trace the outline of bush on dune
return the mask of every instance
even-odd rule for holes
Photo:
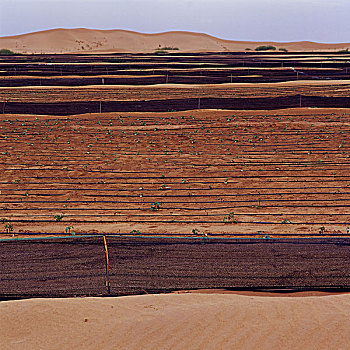
[[[271,50],[275,51],[276,49],[277,48],[271,45],[261,45],[263,46],[259,46],[255,48],[255,51],[266,51]]]
[[[0,55],[15,55],[16,53],[10,50],[6,49],[0,49]]]

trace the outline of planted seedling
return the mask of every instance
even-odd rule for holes
[[[54,217],[55,221],[59,222],[62,221],[62,220],[64,216],[64,214],[58,214],[60,215],[55,215]]]
[[[234,212],[230,212],[227,217],[224,218],[224,222],[227,223],[237,223],[236,219],[235,221],[234,218]]]
[[[195,228],[196,229],[192,229],[192,234],[196,235],[200,235],[201,234],[199,230]]]
[[[75,232],[73,230],[74,226],[68,226],[65,228],[65,232],[74,236],[75,234]]]
[[[156,211],[160,209],[160,204],[159,202],[155,202],[151,204],[151,209],[152,211]]]
[[[5,224],[5,230],[7,234],[9,234],[13,232],[13,225],[9,222]],[[11,235],[14,236],[14,234]]]

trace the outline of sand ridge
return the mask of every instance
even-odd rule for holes
[[[248,48],[254,50],[257,46],[266,45],[274,45],[277,49],[285,48],[291,51],[335,51],[345,49],[350,47],[350,43],[328,44],[324,44],[306,41],[278,43],[274,42],[258,42],[226,40],[217,38],[207,34],[182,31],[175,31],[151,34],[146,34],[124,30],[101,30],[81,28],[69,29],[59,28],[48,30],[25,34],[0,38],[0,48],[6,48],[19,53],[92,53],[145,52],[149,53],[164,47],[171,47],[179,49],[171,52],[213,52],[244,51]]]
[[[348,316],[350,311],[350,295],[315,296],[286,298],[282,297],[250,296],[230,294],[202,294],[191,293],[181,294],[148,295],[113,298],[39,299],[0,302],[1,349],[143,349],[347,349],[350,339],[350,320]]]

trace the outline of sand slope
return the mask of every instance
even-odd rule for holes
[[[298,51],[311,50],[315,51],[324,50],[328,50],[332,51],[341,49],[350,48],[350,44],[321,44],[308,41],[284,43],[262,42],[232,41],[219,39],[206,34],[180,31],[168,32],[156,34],[143,34],[135,32],[122,30],[97,30],[80,28],[78,29],[56,29],[43,31],[21,35],[0,38],[0,48],[6,48],[21,53],[58,53],[81,52],[154,52],[155,49],[166,46],[179,48],[179,52],[243,51],[247,48],[255,49],[259,45],[273,45],[279,48],[285,48],[291,51]]]
[[[350,341],[350,295],[315,296],[307,297],[286,297],[248,296],[229,294],[170,294],[166,295],[152,295],[111,298],[58,299],[54,300],[46,299],[0,302],[0,326],[1,332],[0,349],[173,349],[339,349],[348,349]]]

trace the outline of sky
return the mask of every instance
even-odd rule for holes
[[[328,43],[345,42],[350,42],[350,0],[193,0],[0,0],[0,36],[7,36],[55,28],[126,29],[146,33],[155,33],[176,30],[181,30],[206,33],[223,39],[257,41],[300,41],[305,40]]]

